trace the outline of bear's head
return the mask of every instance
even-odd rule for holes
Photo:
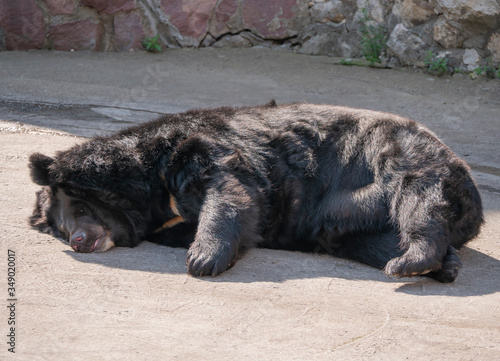
[[[138,236],[137,223],[142,217],[131,204],[129,200],[112,191],[108,187],[101,189],[95,181],[88,182],[84,179],[94,179],[90,173],[85,176],[78,175],[85,169],[78,168],[78,164],[74,165],[73,172],[68,171],[63,162],[58,160],[65,155],[61,154],[54,158],[38,153],[30,155],[30,163],[31,177],[34,183],[44,186],[38,192],[34,211],[29,221],[31,226],[41,231],[69,241],[70,245],[75,251],[84,252],[103,252],[115,246],[135,246],[138,242]]]

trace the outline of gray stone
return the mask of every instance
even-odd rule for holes
[[[469,36],[463,43],[462,47],[465,48],[472,48],[481,49],[485,47],[488,41],[487,34],[481,31],[476,32],[472,31],[468,31],[467,34]]]
[[[436,44],[433,38],[434,28],[434,23],[433,21],[429,21],[422,24],[409,28],[408,29],[414,34],[422,40],[426,45],[427,49],[432,47]]]
[[[252,46],[256,46],[273,47],[271,46],[275,43],[271,40],[267,40],[263,39],[260,37],[249,31],[244,31],[239,34],[243,37],[243,38],[249,41],[252,45]]]
[[[459,68],[462,66],[462,62],[464,51],[465,50],[459,49],[445,49],[447,50],[439,51],[437,55],[438,60],[440,58],[446,58],[448,67],[452,69]]]
[[[463,62],[466,66],[468,71],[472,71],[476,69],[479,65],[481,58],[478,53],[475,49],[466,49],[463,56]]]
[[[464,40],[463,32],[463,28],[459,23],[452,21],[448,21],[445,17],[441,17],[434,23],[434,40],[439,44],[445,48],[460,48],[463,44]]]
[[[362,9],[368,10],[368,16],[372,19],[377,23],[384,23],[387,13],[389,13],[392,7],[392,1],[390,2],[382,0],[355,0],[351,6],[357,10],[353,17],[356,23],[359,19],[363,17]]]
[[[304,43],[303,43],[301,48],[299,49],[299,53],[307,54],[312,55],[319,55],[323,54],[332,55],[334,54],[335,40],[330,36],[326,33],[320,33],[322,34],[317,34],[313,36],[308,40]]]
[[[387,67],[392,69],[396,69],[401,67],[401,64],[398,58],[396,57],[391,57],[388,62],[387,65]]]
[[[349,44],[345,43],[345,36],[347,32],[344,24],[327,23],[323,24],[313,24],[306,26],[304,30],[298,35],[298,40],[301,46],[298,50],[299,53],[314,55],[325,55],[349,57],[346,53],[350,53],[352,50]]]
[[[329,0],[331,1],[319,2],[315,2],[311,8],[311,15],[313,21],[322,23],[329,22],[339,23],[345,19],[345,17],[342,12],[342,1],[338,0]]]
[[[450,20],[471,22],[484,24],[491,28],[497,27],[500,22],[500,3],[496,0],[429,0],[434,5],[437,12],[443,13],[446,18]]]
[[[226,35],[212,45],[214,47],[227,47],[234,48],[251,47],[252,43],[241,35],[237,34],[238,35]]]
[[[491,36],[488,43],[487,48],[491,53],[494,60],[498,63],[500,62],[500,33],[495,33],[491,35]]]
[[[200,46],[203,47],[208,47],[213,45],[216,41],[210,34],[207,34],[207,35],[203,40]]]
[[[405,26],[409,27],[420,24],[430,19],[434,14],[433,8],[429,1],[423,0],[396,0],[396,1],[392,10],[392,13],[400,18]]]
[[[418,36],[408,29],[402,24],[398,24],[393,30],[387,43],[387,50],[388,56],[394,56],[398,58],[401,64],[406,65],[410,65],[423,66],[423,61],[427,47],[424,41]]]

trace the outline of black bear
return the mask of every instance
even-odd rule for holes
[[[114,246],[135,246],[144,239],[166,245],[187,247],[187,270],[193,276],[217,275],[229,268],[245,250],[252,246],[308,251],[322,250],[336,256],[350,258],[384,270],[386,274],[399,277],[425,274],[442,282],[453,282],[461,265],[456,249],[478,235],[483,220],[481,199],[467,165],[430,131],[417,122],[391,114],[326,105],[298,104],[278,105],[272,102],[266,106],[193,110],[181,114],[165,115],[154,121],[127,129],[109,137],[97,137],[59,153],[53,158],[37,153],[30,156],[31,177],[35,183],[44,186],[37,194],[36,206],[29,223],[38,230],[68,239],[73,250],[81,252],[104,251]]]

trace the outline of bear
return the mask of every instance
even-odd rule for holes
[[[481,198],[467,164],[426,127],[416,121],[392,114],[339,106],[298,103],[278,105],[273,101],[263,106],[197,109],[177,114],[166,114],[155,120],[123,130],[110,136],[93,138],[51,157],[38,153],[31,154],[29,161],[32,181],[43,187],[37,192],[35,208],[29,222],[37,230],[68,240],[71,247],[77,252],[103,252],[114,246],[134,247],[145,240],[169,246],[187,248],[186,267],[191,276],[217,276],[229,268],[252,247],[327,253],[361,262],[380,269],[392,278],[425,275],[441,282],[454,282],[461,265],[458,249],[479,234],[483,219]]]

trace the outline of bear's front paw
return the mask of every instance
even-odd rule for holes
[[[204,242],[195,241],[191,245],[187,253],[186,266],[187,264],[188,273],[193,276],[217,276],[232,266],[235,260],[235,253],[229,244],[224,245],[214,242]]]

